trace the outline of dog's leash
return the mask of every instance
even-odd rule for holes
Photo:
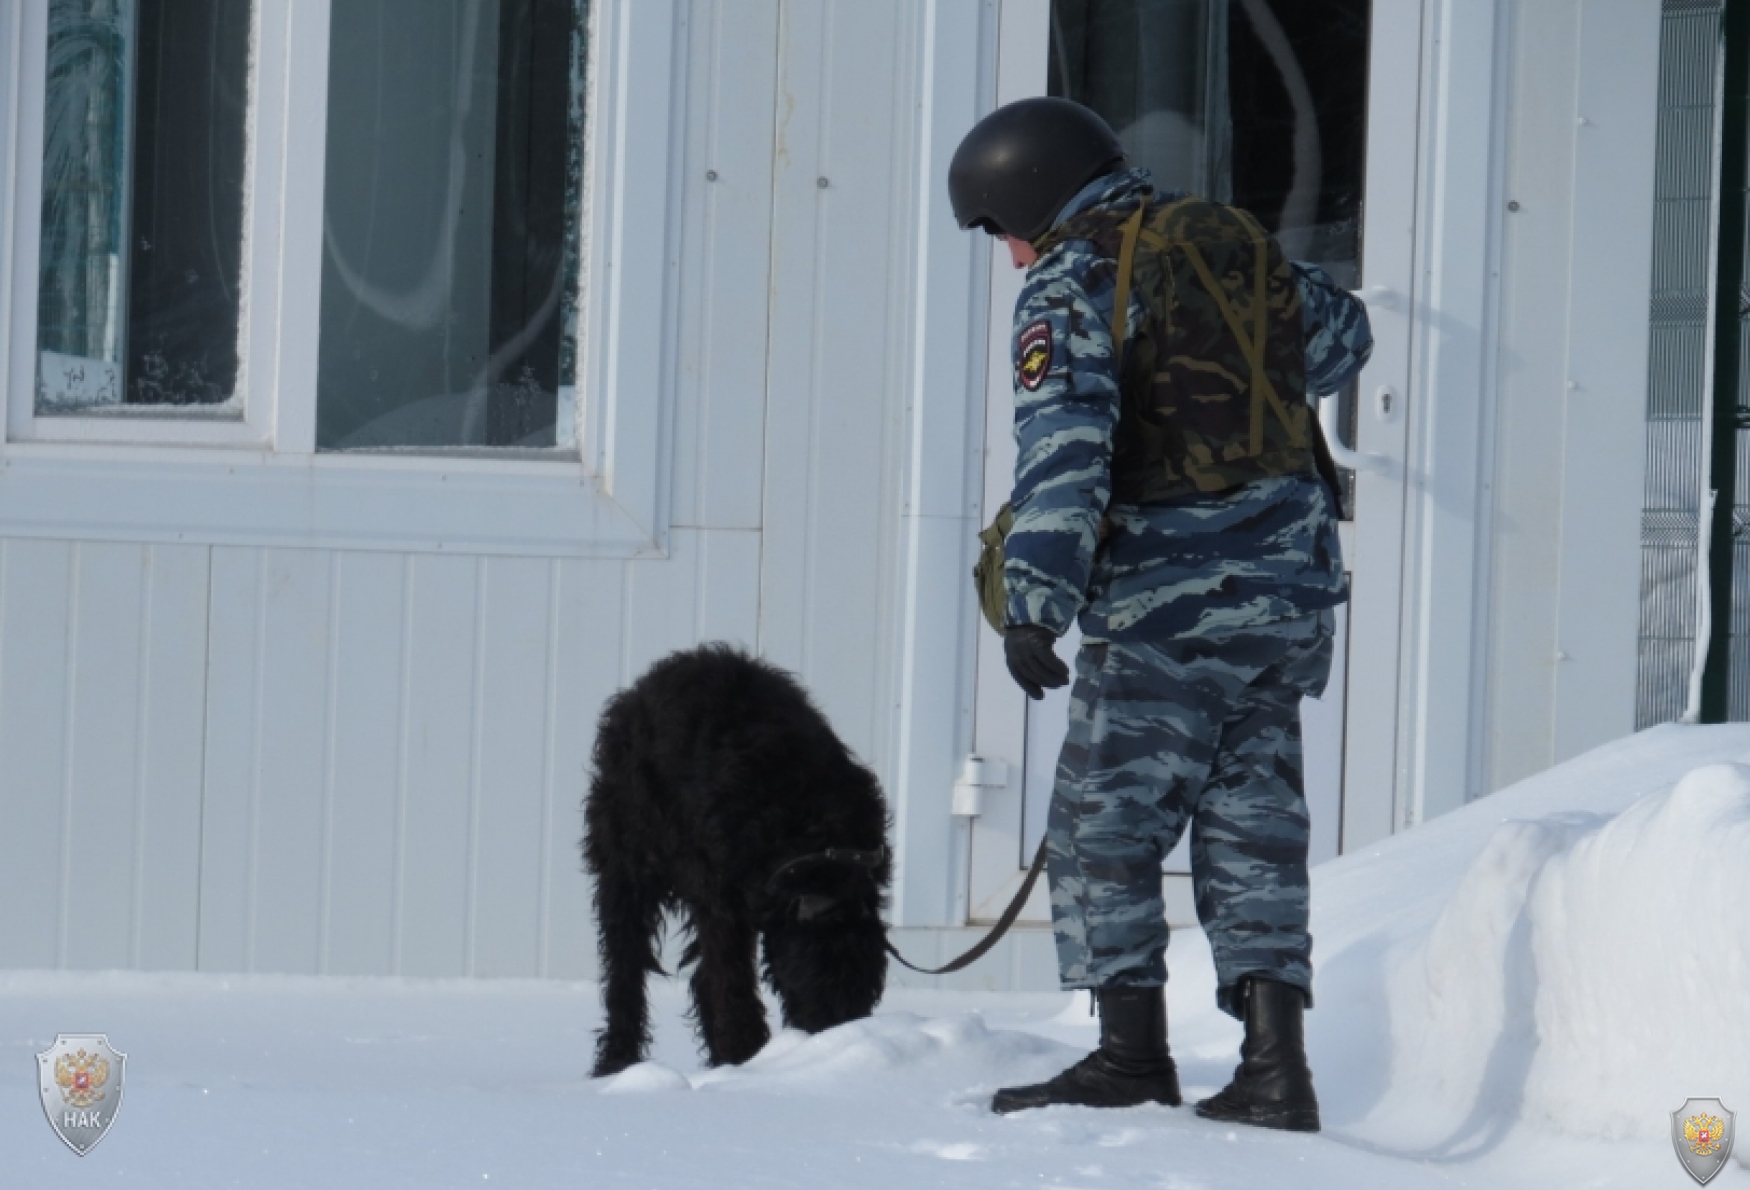
[[[1046,845],[1043,838],[1035,857],[1018,891],[988,934],[971,948],[944,966],[932,969],[920,967],[905,959],[889,940],[886,944],[887,953],[904,966],[921,974],[938,975],[958,971],[983,957],[1009,929],[1018,917],[1046,862]]]
[[[902,965],[918,973],[932,975],[952,973],[972,964],[991,950],[1017,919],[1045,865],[1046,845],[1043,838],[1035,857],[1018,891],[986,936],[965,952],[945,965],[934,969],[920,967],[907,960],[889,940],[885,943],[887,952]],[[817,863],[847,863],[873,869],[888,857],[888,849],[884,846],[877,850],[828,849],[794,858],[777,868],[767,880],[767,890],[775,888],[781,877],[792,869]]]

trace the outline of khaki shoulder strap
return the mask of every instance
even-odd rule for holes
[[[1291,442],[1297,447],[1304,447],[1306,442],[1299,424],[1293,420],[1267,376],[1263,362],[1264,343],[1268,332],[1267,292],[1268,270],[1267,236],[1255,222],[1236,210],[1250,231],[1257,253],[1253,298],[1253,331],[1249,334],[1195,243],[1189,240],[1179,241],[1205,289],[1212,297],[1240,347],[1252,372],[1252,394],[1250,448],[1255,454],[1263,449],[1263,409],[1267,402],[1289,432]]]
[[[1149,205],[1143,201],[1123,226],[1117,263],[1117,277],[1112,316],[1113,359],[1120,362],[1128,326],[1128,304],[1131,288],[1136,246]]]
[[[1153,228],[1166,226],[1172,214],[1189,202],[1198,201],[1188,195],[1160,207],[1151,209],[1147,202],[1140,204],[1137,209],[1123,224],[1117,266],[1118,271],[1112,318],[1112,333],[1115,359],[1120,356],[1127,337],[1128,303],[1133,283],[1135,253],[1139,243],[1156,251],[1164,251],[1171,241]]]

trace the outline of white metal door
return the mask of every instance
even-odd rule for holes
[[[1374,357],[1360,379],[1355,446],[1369,464],[1357,473],[1355,519],[1341,526],[1343,552],[1351,571],[1353,600],[1338,616],[1337,659],[1326,695],[1303,704],[1308,798],[1313,820],[1312,861],[1318,862],[1391,833],[1403,507],[1404,394],[1409,366],[1409,319],[1421,14],[1418,0],[1374,0],[1369,39],[1363,293],[1368,298],[1376,341]],[[1007,768],[1007,784],[987,788],[971,832],[966,904],[972,921],[994,919],[1013,894],[1039,843],[1067,715],[1067,687],[1037,702],[1026,700],[1005,671],[1000,638],[987,631],[980,634],[974,752]],[[992,253],[984,499],[986,517],[1009,496],[1015,456],[1011,427],[1010,318],[1022,278],[1001,251]],[[1002,0],[1000,17],[997,103],[1047,93],[1052,0]],[[1187,840],[1165,862],[1167,914],[1174,924],[1193,924]],[[1049,920],[1043,880],[1031,896],[1022,920]],[[1073,630],[1058,646],[1065,661],[1072,659],[1078,636]],[[1250,8],[1264,0],[1233,0]]]

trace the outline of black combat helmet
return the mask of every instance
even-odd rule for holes
[[[948,185],[954,214],[962,230],[976,227],[1030,241],[1044,234],[1067,202],[1091,180],[1110,172],[1124,161],[1123,149],[1109,125],[1089,108],[1065,99],[1042,97],[1021,100],[1002,106],[979,121],[962,140],[950,164]]]

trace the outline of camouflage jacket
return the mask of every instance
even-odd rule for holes
[[[1259,480],[1230,492],[1138,505],[1111,504],[1110,459],[1121,405],[1110,325],[1117,267],[1085,241],[1065,241],[1032,265],[1016,307],[1014,323],[1016,474],[1012,495],[1015,523],[1004,545],[1008,625],[1041,624],[1060,636],[1077,617],[1088,640],[1158,640],[1266,624],[1336,606],[1348,596],[1334,513],[1321,482],[1298,475]],[[1364,365],[1373,347],[1364,306],[1317,268],[1296,263],[1306,337],[1308,396],[1333,393]],[[1069,202],[1058,221],[1101,203],[1130,208],[1147,197],[1164,202],[1144,169],[1099,178]],[[1020,380],[1024,354],[1039,367],[1039,343],[1041,323],[1050,333],[1044,375]],[[1141,326],[1146,313],[1141,297],[1131,295],[1128,326]],[[1098,538],[1103,515],[1111,524],[1106,540]]]

